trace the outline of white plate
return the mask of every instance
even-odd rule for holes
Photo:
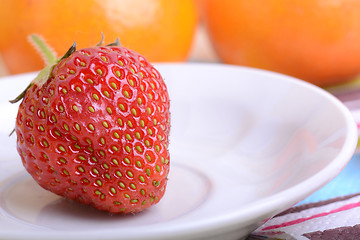
[[[357,130],[351,115],[341,103],[323,90],[301,81],[282,75],[254,69],[214,64],[158,64],[158,68],[163,75],[168,86],[171,100],[172,126],[170,149],[171,153],[171,172],[166,195],[159,204],[140,214],[127,216],[109,215],[61,198],[38,187],[24,170],[15,149],[15,136],[7,137],[14,125],[17,106],[7,102],[16,96],[35,75],[31,73],[0,79],[0,238],[5,239],[103,239],[238,239],[245,236],[266,219],[300,201],[335,177],[351,158],[357,143]]]

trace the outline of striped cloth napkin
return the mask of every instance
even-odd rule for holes
[[[360,154],[356,154],[345,168],[337,177],[324,187],[306,199],[295,206],[277,215],[268,221],[254,232],[247,240],[262,239],[271,239],[302,240],[308,239],[315,240],[351,240],[360,239]]]
[[[257,229],[246,240],[265,239],[307,240],[353,240],[360,239],[360,147],[357,151],[348,164],[338,176],[325,186],[295,206],[273,217]],[[357,124],[360,137],[360,78],[347,85],[326,89],[344,103],[352,113]]]

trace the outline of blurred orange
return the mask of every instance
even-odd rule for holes
[[[360,72],[360,1],[356,0],[223,0],[202,0],[204,17],[210,38],[219,57],[226,63],[237,64],[267,69],[280,72],[300,78],[320,86],[334,85],[348,81]]]
[[[101,31],[105,36],[105,43],[111,43],[119,36],[122,45],[140,53],[152,62],[169,61],[183,61],[187,59],[191,46],[198,19],[194,2],[189,0],[57,0],[0,0],[0,54],[10,73],[18,73],[42,69],[44,63],[27,40],[28,34],[37,33],[43,36],[59,55],[63,55],[75,40],[79,49],[97,44],[101,38]]]

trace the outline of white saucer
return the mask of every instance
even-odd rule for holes
[[[14,127],[17,105],[11,105],[8,100],[14,98],[27,84],[34,77],[33,73],[0,78],[0,237],[6,239],[84,239],[88,240],[163,239],[238,239],[244,237],[271,216],[290,207],[305,198],[335,177],[347,163],[355,149],[357,141],[357,129],[350,113],[339,101],[326,92],[307,83],[280,74],[248,68],[215,64],[158,64],[157,67],[165,79],[170,93],[172,118],[172,127],[170,140],[171,170],[166,195],[159,204],[139,214],[126,216],[110,215],[59,197],[40,188],[24,170],[16,150],[15,135],[7,137]]]

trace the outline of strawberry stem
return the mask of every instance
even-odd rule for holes
[[[62,58],[58,59],[56,59],[54,53],[51,49],[40,36],[36,35],[30,35],[29,39],[34,40],[33,44],[36,48],[42,52],[43,56],[47,56],[46,60],[49,64],[43,69],[39,72],[35,79],[31,82],[21,94],[14,99],[9,101],[11,103],[15,103],[23,99],[28,89],[34,85],[40,87],[50,78],[53,68],[62,60],[68,57],[74,52],[76,51],[76,42],[74,42],[67,52],[66,52]]]
[[[57,59],[56,52],[48,45],[46,43],[44,39],[44,38],[39,35],[35,34],[33,34],[28,37],[28,38],[30,42],[34,47],[41,55],[46,65],[54,64],[55,63]]]

